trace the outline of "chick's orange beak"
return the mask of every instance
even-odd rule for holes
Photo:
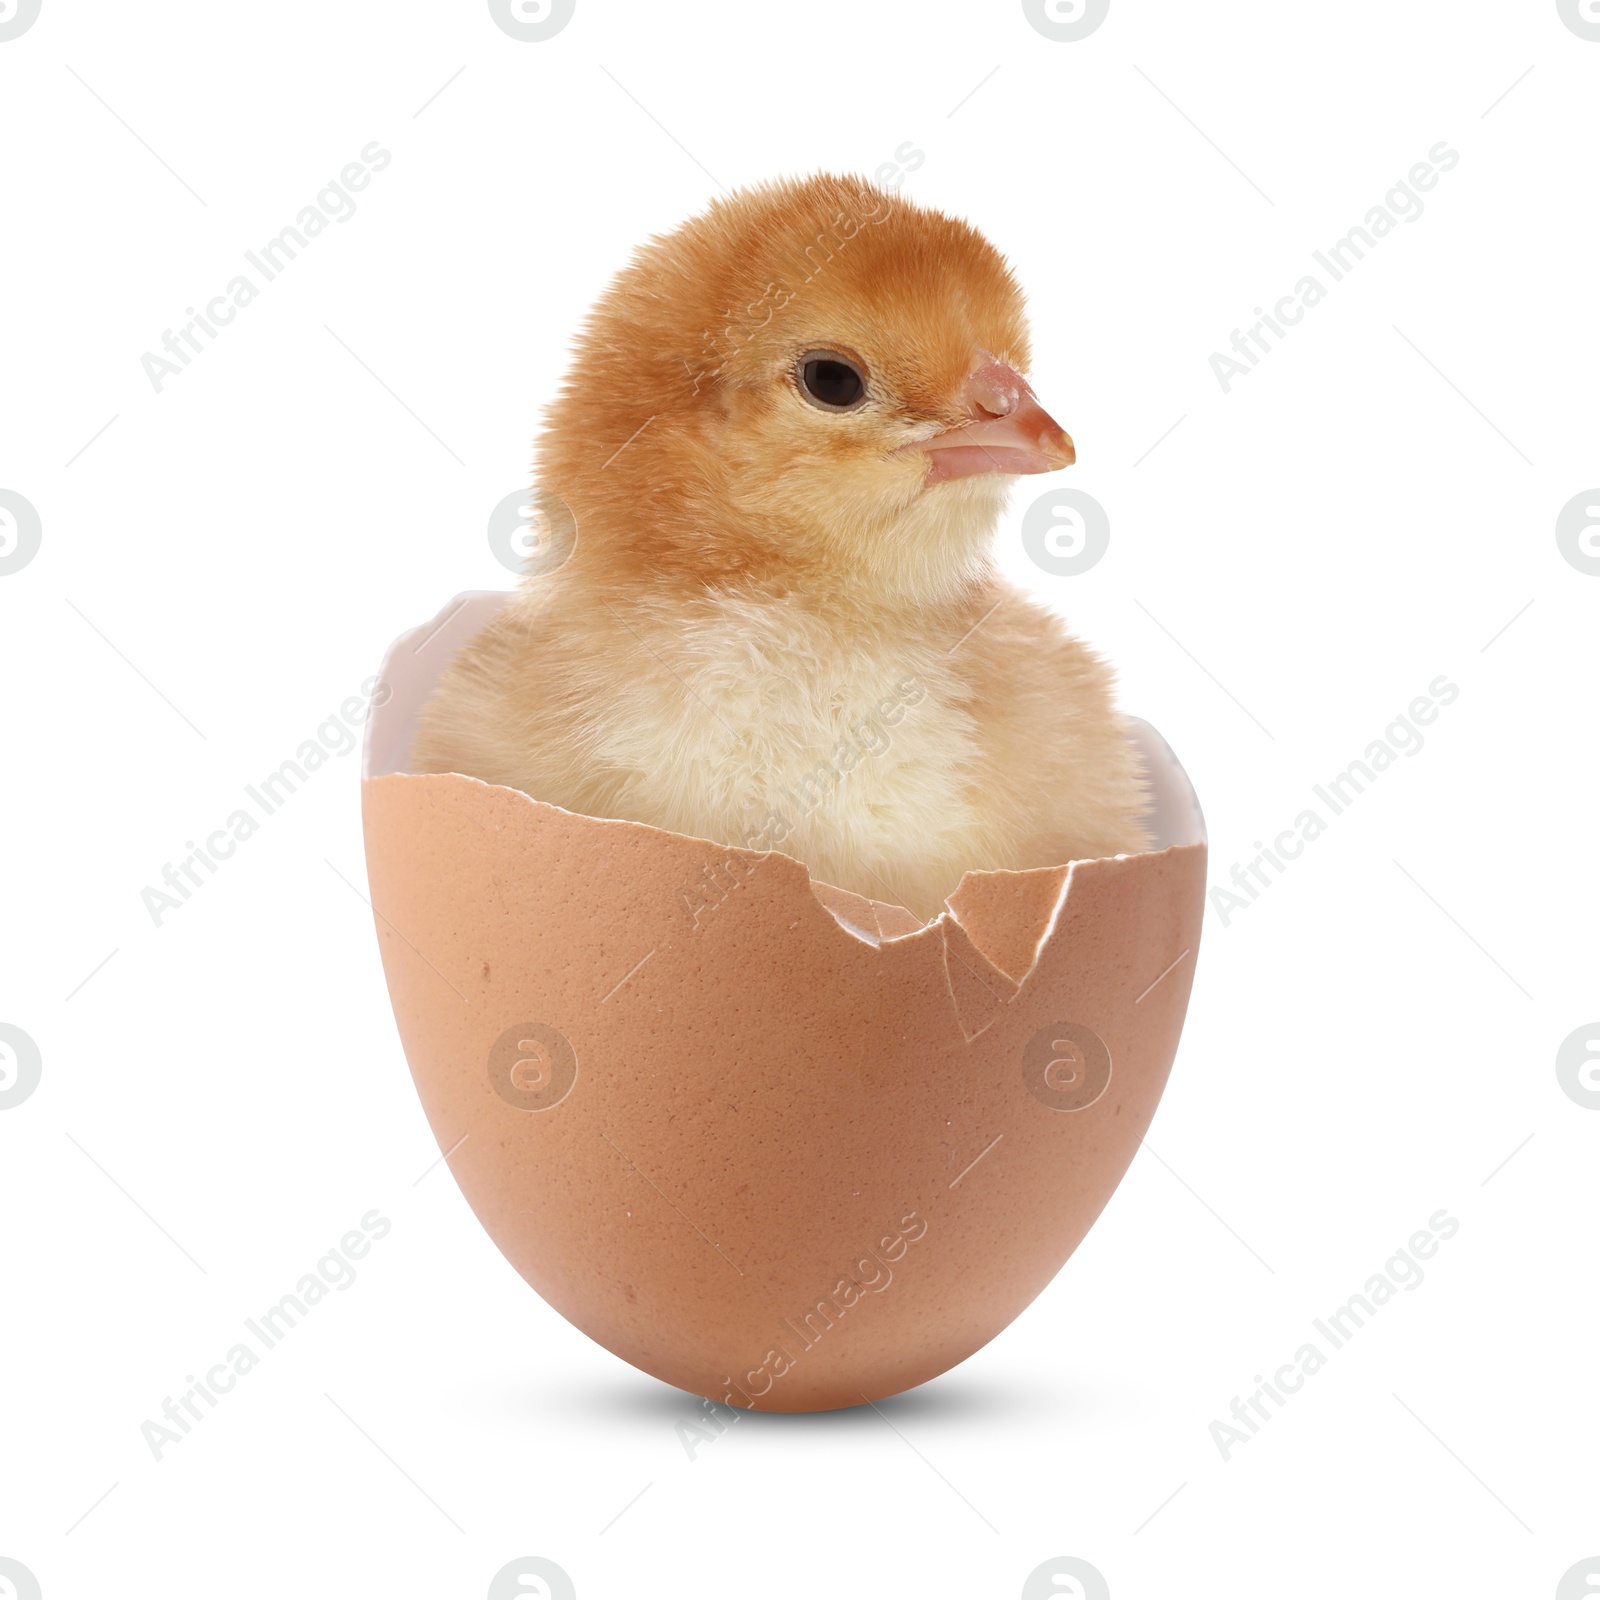
[[[990,357],[969,376],[963,393],[970,420],[909,447],[929,456],[928,484],[985,474],[1033,474],[1057,470],[1076,461],[1072,439],[1040,405],[1026,381],[1014,369]]]

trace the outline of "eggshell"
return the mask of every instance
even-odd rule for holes
[[[363,784],[364,829],[375,921],[398,1028],[426,1116],[466,1199],[508,1261],[566,1319],[625,1360],[671,1384],[731,1404],[785,1412],[846,1406],[900,1392],[946,1371],[999,1333],[1052,1280],[1105,1206],[1149,1126],[1177,1047],[1198,952],[1206,860],[1203,821],[1184,772],[1152,728],[1129,722],[1151,778],[1157,850],[1031,872],[969,872],[936,922],[811,880],[801,864],[626,822],[581,816],[470,777],[405,773],[417,713],[450,657],[510,596],[468,594],[392,647],[381,674],[391,694],[369,725]],[[694,916],[683,894],[710,868],[727,895]]]

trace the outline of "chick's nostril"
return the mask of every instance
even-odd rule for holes
[[[1004,364],[994,360],[982,366],[967,379],[966,396],[972,410],[988,417],[1001,417],[1011,415],[1020,407],[1025,387],[1020,375]]]

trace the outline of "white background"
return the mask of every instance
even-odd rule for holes
[[[0,1118],[0,1553],[29,1567],[46,1596],[483,1596],[496,1569],[526,1553],[560,1562],[582,1596],[1014,1596],[1047,1557],[1092,1561],[1116,1596],[1552,1595],[1572,1564],[1599,1553],[1594,1205],[1599,1119],[1558,1085],[1558,1045],[1596,1017],[1596,578],[1561,557],[1556,515],[1600,479],[1594,134],[1600,49],[1564,25],[1555,4],[1114,4],[1085,41],[1047,40],[1015,3],[769,6],[585,0],[557,38],[516,43],[477,5],[45,4],[36,25],[0,48],[1,484],[38,508],[42,550],[0,585],[5,771],[0,1017],[38,1042],[41,1086]],[[522,1285],[468,1212],[429,1138],[389,1014],[363,882],[355,755],[333,761],[159,929],[139,896],[374,672],[387,642],[464,589],[509,586],[484,537],[488,510],[526,480],[530,436],[581,313],[634,245],[742,182],[825,167],[870,172],[908,140],[926,156],[903,192],[970,217],[1014,260],[1033,305],[1039,394],[1079,444],[1072,482],[1107,507],[1112,547],[1084,577],[1048,578],[1020,552],[1025,483],[1000,534],[1005,561],[1119,666],[1124,704],[1164,731],[1202,796],[1220,884],[1442,673],[1461,690],[1426,736],[1228,927],[1210,910],[1186,1034],[1152,1137],[1086,1244],[1017,1324],[956,1371],[873,1412],[748,1417],[689,1459],[673,1427],[695,1404],[591,1345]],[[350,1290],[333,1295],[158,1464],[139,1429],[372,1207],[393,1221]],[[139,362],[373,139],[394,157],[358,202],[158,395]],[[1225,1462],[1207,1430],[1442,1207],[1460,1232],[1262,1432]],[[1228,395],[1207,361],[1444,139],[1460,165]]]

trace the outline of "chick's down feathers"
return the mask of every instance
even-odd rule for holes
[[[564,561],[535,560],[516,598],[456,658],[424,712],[414,770],[465,773],[580,813],[626,819],[754,850],[778,849],[803,861],[814,878],[933,917],[967,869],[1022,869],[1145,849],[1141,774],[1113,704],[1110,671],[1053,616],[998,575],[989,548],[1012,478],[1069,464],[1073,444],[1032,395],[1023,296],[1003,257],[970,225],[853,179],[825,176],[742,191],[641,248],[593,309],[539,437],[534,504]]]

